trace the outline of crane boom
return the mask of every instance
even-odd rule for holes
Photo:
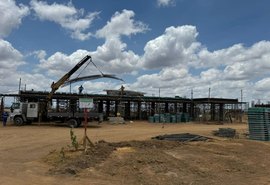
[[[73,74],[88,60],[90,59],[91,61],[91,57],[90,55],[86,55],[80,62],[75,65],[77,66],[75,66],[67,73],[63,76],[55,83],[53,82],[51,85],[51,90],[46,99],[47,103],[48,102],[52,99],[53,94],[57,91],[59,87],[65,83],[65,81],[67,81],[70,77]]]

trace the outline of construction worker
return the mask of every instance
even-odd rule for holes
[[[82,94],[83,89],[84,89],[82,85],[78,88],[79,90],[79,94]]]
[[[3,112],[2,117],[3,122],[3,126],[6,126],[7,121],[8,117],[9,116],[7,112]]]

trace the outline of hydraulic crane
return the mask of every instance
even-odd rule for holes
[[[55,83],[53,82],[51,85],[51,90],[46,99],[46,103],[47,102],[51,101],[53,94],[58,90],[60,86],[64,84],[70,77],[73,74],[87,61],[90,59],[92,63],[92,59],[90,55],[86,55],[82,60],[67,73],[63,76]]]
[[[64,83],[69,82],[69,83],[74,82],[70,78],[76,71],[90,59],[90,61],[85,67],[91,62],[94,66],[98,69],[96,65],[94,64],[90,55],[86,55],[83,59],[74,66],[71,70],[61,77],[58,81],[51,84],[51,90],[44,100],[39,102],[24,102],[16,103],[12,106],[14,110],[11,116],[15,124],[19,126],[37,119],[40,123],[43,120],[48,120],[60,121],[63,123],[68,123],[69,126],[74,127],[79,126],[84,118],[84,114],[79,111],[74,109],[67,111],[63,112],[55,111],[51,108],[53,95]],[[93,75],[91,79],[94,79],[102,77],[106,77],[110,78],[119,79],[113,75],[105,75],[100,71],[102,75]],[[94,118],[98,117],[103,117],[103,113],[92,113],[87,116]],[[81,80],[81,78],[76,77],[75,80]],[[89,77],[89,76],[82,78],[83,79],[89,79]]]

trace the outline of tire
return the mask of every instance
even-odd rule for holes
[[[77,125],[78,123],[77,127],[80,127],[82,123],[82,121],[81,120],[77,120]]]
[[[80,125],[78,125],[78,121],[75,119],[70,119],[70,121],[69,119],[67,123],[70,128],[76,128]]]
[[[23,121],[22,117],[15,117],[14,119],[14,123],[16,126],[20,126],[24,125],[24,121]]]

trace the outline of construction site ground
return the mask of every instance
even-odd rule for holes
[[[250,140],[246,138],[248,127],[247,123],[227,123],[222,125],[214,124],[192,123],[170,124],[161,124],[135,121],[124,124],[114,124],[104,123],[87,127],[87,135],[96,146],[85,151],[74,151],[70,137],[70,127],[39,124],[20,127],[13,126],[9,123],[7,127],[0,127],[0,185],[37,185],[60,184],[71,185],[75,184],[86,185],[112,185],[127,184],[142,185],[146,184],[153,185],[223,185],[262,185],[270,184],[270,143],[268,142]],[[150,139],[155,136],[174,133],[191,133],[214,138],[208,141],[188,142],[158,141]],[[232,139],[213,136],[212,132],[220,128],[232,128],[237,130],[238,137]],[[78,142],[83,138],[84,127],[72,129]]]

